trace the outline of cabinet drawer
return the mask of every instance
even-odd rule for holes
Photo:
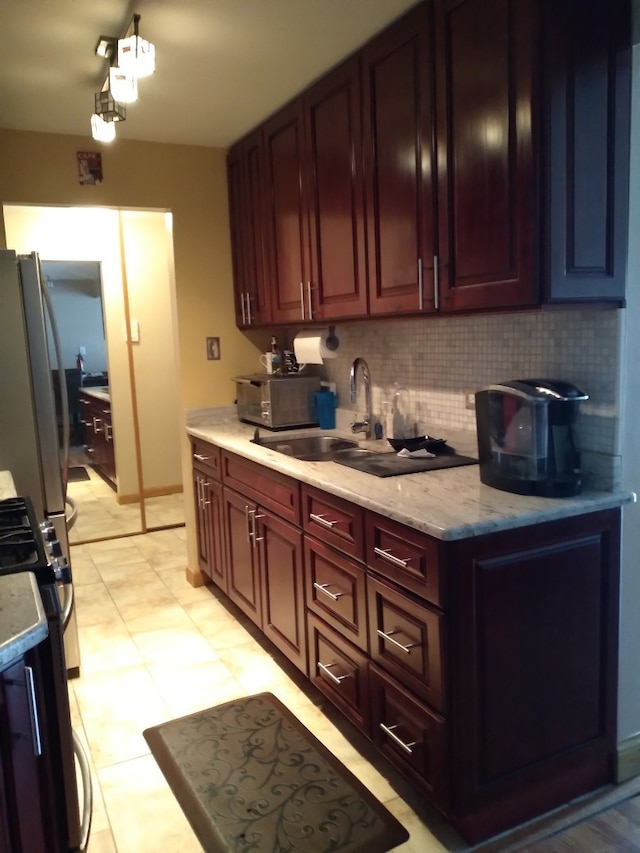
[[[379,573],[440,607],[444,607],[445,599],[440,569],[440,544],[429,536],[404,525],[371,512],[366,513],[366,563]]]
[[[191,438],[192,456],[192,464],[211,475],[215,479],[219,481],[221,478],[221,452],[219,447],[203,441]]]
[[[357,505],[312,487],[303,486],[303,526],[306,532],[311,533],[318,539],[359,560],[364,561],[364,510]]]
[[[445,718],[423,705],[386,674],[370,664],[369,679],[372,741],[383,754],[415,783],[427,790],[434,804],[444,811],[448,809],[450,798],[450,779],[448,745],[448,725]]]
[[[282,518],[300,527],[300,487],[298,481],[226,451],[222,451],[222,477],[224,483],[276,513]]]
[[[366,607],[366,577],[364,568],[348,558],[323,544],[312,537],[305,535],[306,602],[308,609],[314,612],[366,653],[368,646]]]
[[[401,683],[418,696],[440,711],[445,710],[444,657],[443,641],[444,617],[442,613],[412,598],[369,573],[367,580],[370,655],[372,660],[388,671]]]
[[[368,684],[368,660],[362,652],[353,646],[312,613],[308,612],[307,619],[309,642],[309,673],[313,684],[337,706],[363,733],[368,734],[369,715]]]

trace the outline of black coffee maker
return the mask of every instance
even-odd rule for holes
[[[513,493],[554,497],[567,497],[579,494],[582,488],[580,455],[574,444],[573,427],[580,402],[589,399],[587,395],[568,382],[548,379],[523,379],[490,386],[476,393],[476,414],[480,475],[481,482],[499,489]]]

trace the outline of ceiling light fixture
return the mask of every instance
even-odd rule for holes
[[[138,95],[138,79],[152,74],[155,70],[155,46],[139,36],[138,30],[140,15],[135,13],[122,37],[100,36],[95,47],[96,55],[108,61],[110,67],[100,92],[95,94],[95,111],[91,118],[92,136],[98,141],[112,141],[115,137],[115,122],[126,120],[126,109],[124,104],[136,102]]]
[[[149,76],[155,72],[155,48],[154,44],[140,37],[138,29],[140,14],[134,14],[132,19],[133,33],[118,40],[118,67],[127,70],[138,79]]]

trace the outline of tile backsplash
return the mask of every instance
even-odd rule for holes
[[[589,401],[581,405],[576,428],[577,443],[583,453],[583,466],[591,485],[609,489],[619,481],[619,431],[618,380],[622,313],[618,310],[564,310],[540,312],[374,321],[336,325],[336,333],[340,341],[337,358],[326,361],[321,370],[324,379],[335,382],[341,408],[357,408],[350,403],[349,372],[353,360],[360,355],[366,359],[371,372],[373,416],[384,424],[384,411],[398,389],[398,401],[407,414],[407,423],[421,435],[442,428],[475,430],[475,412],[465,407],[465,392],[477,390],[487,384],[525,377],[557,378],[572,382],[589,395]]]

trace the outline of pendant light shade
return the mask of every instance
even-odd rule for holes
[[[104,142],[110,142],[114,140],[116,135],[116,127],[114,122],[107,122],[99,115],[95,113],[91,117],[92,136],[94,140]]]
[[[154,44],[140,37],[138,33],[138,26],[141,15],[135,14],[133,18],[133,34],[118,40],[118,51],[117,61],[118,67],[129,72],[139,79],[153,74],[155,70],[155,48]]]
[[[112,66],[109,70],[109,88],[112,96],[115,101],[126,104],[135,102],[138,98],[138,89],[136,77],[129,71],[117,66]]]

